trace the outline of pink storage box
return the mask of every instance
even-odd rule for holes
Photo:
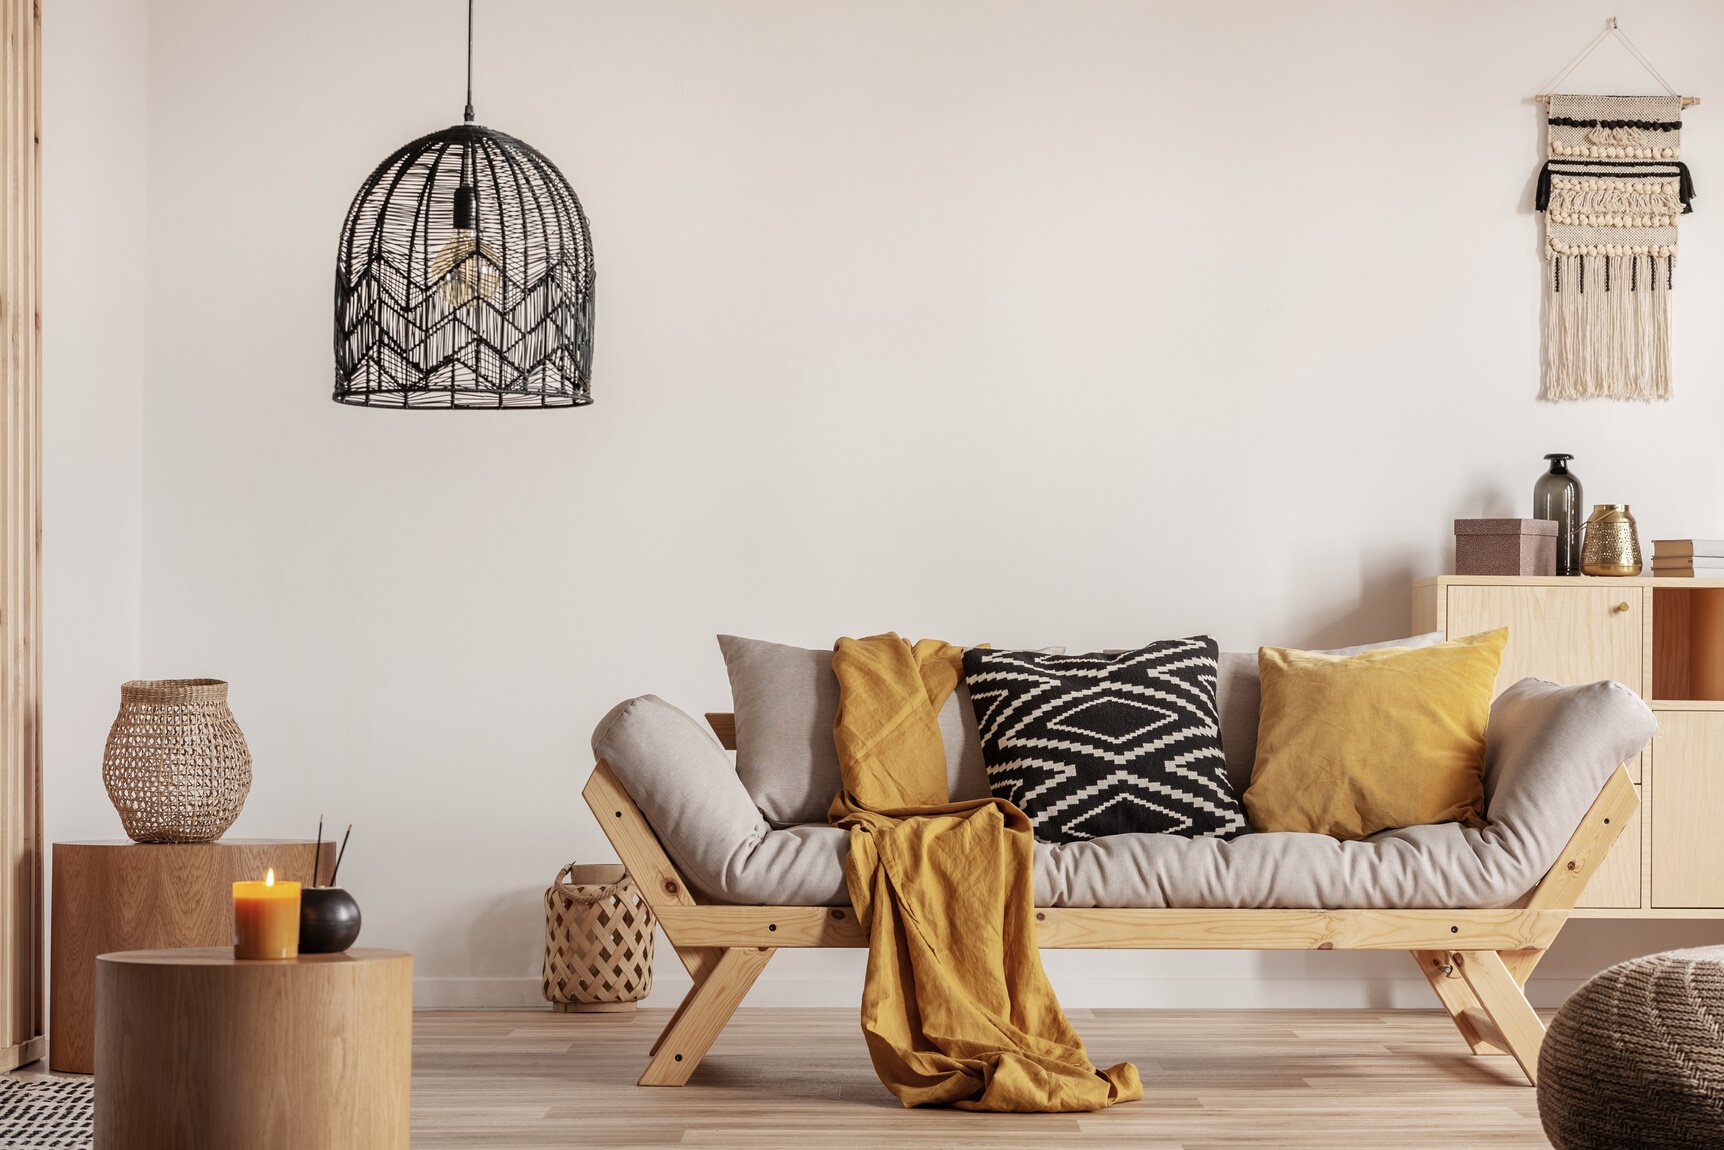
[[[1558,525],[1554,520],[1528,519],[1459,519],[1454,522],[1456,559],[1455,570],[1457,575],[1554,575],[1556,567],[1556,537]]]

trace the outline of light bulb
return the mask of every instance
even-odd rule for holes
[[[460,307],[482,298],[488,302],[496,302],[501,288],[501,262],[494,249],[478,240],[475,228],[456,227],[449,240],[434,255],[430,270],[438,292],[450,307]]]

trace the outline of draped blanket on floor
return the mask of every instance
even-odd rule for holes
[[[880,1080],[907,1106],[936,1105],[992,1111],[1091,1111],[1143,1096],[1138,1071],[1129,1063],[1096,1069],[1058,1002],[1042,966],[1036,939],[1030,822],[1014,805],[996,798],[950,803],[938,712],[962,674],[962,648],[931,640],[911,644],[892,634],[838,642],[833,659],[841,695],[834,733],[844,784],[830,811],[831,822],[851,833],[845,874],[849,895],[868,933],[869,955],[860,1020]]]

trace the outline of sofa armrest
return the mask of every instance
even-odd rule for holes
[[[1508,688],[1493,704],[1487,734],[1484,779],[1488,825],[1481,837],[1492,839],[1531,872],[1541,876],[1554,862],[1617,767],[1640,752],[1655,734],[1656,718],[1642,699],[1622,684],[1609,681],[1568,687],[1529,677]]]
[[[846,842],[844,831],[823,825],[773,831],[756,807],[728,755],[705,725],[656,696],[645,695],[620,703],[598,723],[591,742],[595,756],[608,763],[656,833],[670,858],[696,890],[725,902],[752,903],[774,900],[815,905],[843,901],[844,883],[840,859],[831,836]]]

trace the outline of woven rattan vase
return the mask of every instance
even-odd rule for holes
[[[656,919],[622,866],[614,864],[580,865],[564,866],[546,893],[546,947],[543,974],[543,993],[556,1010],[570,1012],[630,1011],[650,992]]]
[[[207,842],[221,837],[241,811],[251,783],[251,759],[246,741],[228,705],[226,681],[208,679],[127,681],[122,687],[120,710],[107,738],[102,779],[127,833],[134,841],[150,843]]]

